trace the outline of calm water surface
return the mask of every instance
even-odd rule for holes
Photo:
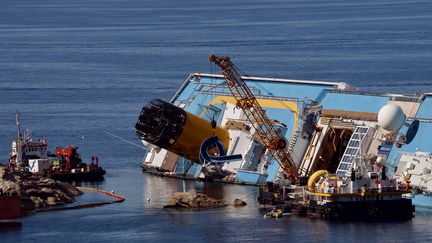
[[[96,208],[70,211],[43,213],[21,219],[22,227],[0,229],[0,242],[30,242],[209,241],[310,241],[339,242],[344,241],[421,242],[432,241],[432,210],[418,210],[413,220],[400,223],[341,223],[291,216],[276,220],[264,219],[255,201],[257,187],[214,184],[155,177],[142,173],[138,167],[145,151],[105,135],[105,130],[132,141],[139,143],[133,131],[133,126],[142,105],[154,97],[169,99],[183,80],[192,72],[214,72],[207,59],[210,53],[225,54],[232,56],[237,65],[249,75],[312,80],[344,81],[364,89],[374,91],[411,93],[432,92],[432,2],[426,0],[400,1],[396,0],[354,1],[347,0],[333,1],[280,1],[276,0],[260,1],[215,1],[59,0],[1,0],[0,5],[0,161],[6,161],[14,135],[15,111],[21,111],[23,127],[33,128],[34,137],[47,136],[50,148],[73,143],[78,145],[83,159],[97,153],[107,171],[106,180],[102,183],[85,185],[114,191],[128,198],[124,203]],[[241,208],[230,207],[205,211],[179,211],[162,209],[162,205],[173,192],[190,189],[205,192],[215,197],[230,200],[240,197],[248,201],[248,206]]]

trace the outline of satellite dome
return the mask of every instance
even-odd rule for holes
[[[377,163],[381,164],[385,164],[386,163],[386,159],[382,157],[378,157],[376,160]]]
[[[405,115],[400,107],[394,104],[387,104],[380,109],[378,115],[378,124],[386,130],[389,131],[396,131],[400,129],[403,125],[405,123],[406,115]]]

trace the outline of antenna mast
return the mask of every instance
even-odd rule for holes
[[[19,116],[19,112],[17,112],[16,115],[16,127],[17,131],[16,142],[16,151],[17,155],[16,158],[16,162],[17,166],[21,166],[22,164],[22,159],[21,142],[20,129]]]

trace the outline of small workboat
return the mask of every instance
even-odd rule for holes
[[[12,151],[9,157],[9,167],[12,169],[18,169],[27,168],[30,172],[62,181],[68,181],[85,180],[98,181],[102,180],[106,172],[99,164],[99,160],[98,156],[91,156],[91,163],[84,163],[77,151],[78,147],[74,145],[70,145],[66,147],[57,147],[54,154],[49,152],[46,138],[43,137],[38,139],[37,141],[33,140],[32,132],[29,128],[25,130],[24,136],[21,136],[19,118],[19,114],[17,113],[16,118],[17,134],[16,138],[12,143]]]

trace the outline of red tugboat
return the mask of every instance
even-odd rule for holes
[[[70,145],[67,147],[57,147],[56,150],[57,161],[55,160],[52,161],[51,171],[49,172],[50,176],[54,179],[63,181],[84,180],[103,180],[103,177],[106,172],[99,165],[99,160],[97,156],[92,156],[91,158],[92,160],[90,164],[83,163],[80,156],[77,152],[78,147],[74,145]]]

